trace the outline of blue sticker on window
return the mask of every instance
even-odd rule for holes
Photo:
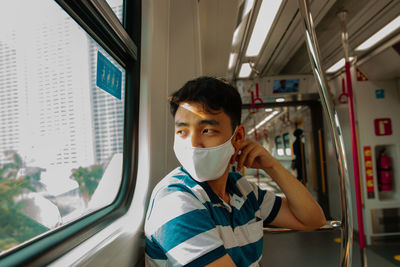
[[[117,98],[121,100],[121,94],[122,72],[113,64],[98,50],[97,61],[97,70],[96,85],[100,88]]]
[[[381,99],[385,98],[385,94],[384,89],[377,89],[376,92],[376,97],[377,99]]]

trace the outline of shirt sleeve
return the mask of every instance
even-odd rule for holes
[[[226,251],[217,231],[216,226],[207,209],[198,198],[197,199],[191,191],[183,186],[171,186],[171,185],[157,192],[150,206],[146,220],[145,231],[147,236],[161,248],[173,266],[180,266],[184,265],[193,266],[201,266],[206,265],[225,255]]]
[[[272,192],[260,189],[261,188],[257,187],[258,193],[258,201],[263,222],[264,227],[271,223],[276,217],[278,214],[281,207],[282,202],[282,198],[278,196],[277,196]]]

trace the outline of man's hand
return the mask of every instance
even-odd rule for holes
[[[271,225],[290,228],[298,230],[307,230],[316,229],[325,224],[325,217],[321,208],[308,191],[306,187],[301,183],[272,156],[263,146],[252,140],[245,140],[240,144],[237,152],[233,155],[233,159],[238,162],[238,170],[240,171],[243,166],[250,168],[261,168],[277,183],[286,197],[282,201],[282,206],[276,218],[272,221]]]
[[[229,255],[230,254],[226,254],[226,255],[205,266],[206,267],[234,267],[236,266],[232,259]]]
[[[274,159],[271,155],[263,146],[256,142],[252,140],[246,140],[240,144],[238,152],[234,155],[234,159],[238,162],[237,167],[239,172],[243,166],[250,168],[257,168],[262,169],[265,171],[270,168],[276,163],[276,159]]]

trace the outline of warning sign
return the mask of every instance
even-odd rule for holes
[[[364,146],[364,160],[365,172],[366,180],[367,196],[369,199],[375,197],[374,188],[373,170],[372,153],[371,146]]]
[[[368,79],[357,67],[356,69],[356,75],[357,81],[368,81]]]

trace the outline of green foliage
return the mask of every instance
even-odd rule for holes
[[[50,229],[47,228],[18,211],[5,211],[0,209],[0,251],[8,249],[17,245],[20,243],[30,239]]]
[[[25,190],[29,190],[33,191],[33,187],[31,186],[30,177],[17,177],[18,172],[24,165],[21,157],[14,151],[8,151],[4,153],[12,160],[9,162],[0,166],[0,246],[0,251],[8,249],[35,236],[48,230],[47,228],[26,216],[22,214],[23,202],[16,202],[15,198],[21,194]]]
[[[103,173],[103,169],[101,165],[93,165],[85,168],[83,167],[79,167],[78,169],[74,169],[72,172],[72,178],[76,180],[78,182],[80,190],[81,190],[82,194],[87,196],[87,202],[93,194],[98,185],[99,182],[102,177]]]
[[[16,212],[21,210],[22,208],[21,203],[15,203],[14,198],[16,196],[20,194],[24,188],[30,188],[29,181],[25,180],[0,180],[0,197],[1,201],[0,206],[0,212]],[[2,221],[0,221],[0,226],[2,223]]]

